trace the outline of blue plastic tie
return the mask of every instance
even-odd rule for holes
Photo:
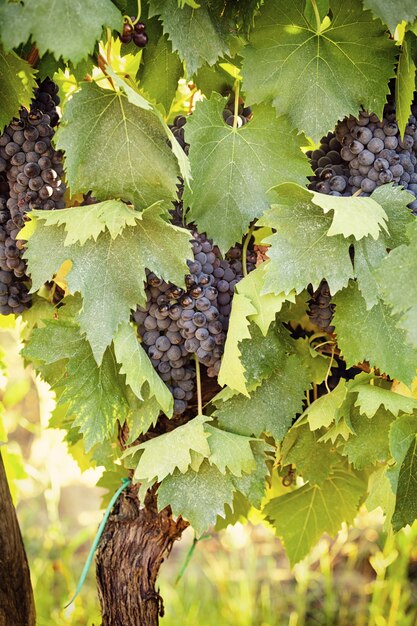
[[[71,605],[79,594],[83,586],[90,567],[94,557],[94,555],[113,507],[123,490],[126,489],[131,482],[130,479],[123,478],[121,487],[117,490],[111,499],[107,507],[102,520],[100,524],[95,537],[82,572],[75,593],[69,602],[63,607],[66,608]]]

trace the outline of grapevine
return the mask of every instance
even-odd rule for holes
[[[87,464],[102,467],[101,485],[120,495],[108,520],[97,554],[99,595],[106,626],[155,625],[162,610],[155,583],[160,563],[189,524],[199,536],[249,517],[254,507],[275,528],[293,565],[306,557],[324,532],[334,536],[344,522],[350,524],[362,505],[373,508],[376,497],[395,532],[417,519],[416,433],[417,297],[417,166],[416,11],[400,0],[391,3],[297,0],[287,3],[143,0],[137,3],[86,0],[79,15],[64,2],[49,13],[25,1],[0,5],[0,75],[3,79],[0,138],[0,316],[3,325],[14,324],[22,333],[22,356],[51,387],[58,407],[52,425],[66,430],[69,450],[76,456],[82,446]]]

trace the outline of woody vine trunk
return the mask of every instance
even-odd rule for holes
[[[102,614],[102,626],[157,626],[164,612],[163,601],[155,586],[161,564],[171,551],[174,541],[180,538],[188,523],[181,518],[174,522],[169,506],[158,513],[155,490],[148,492],[143,505],[138,500],[136,486],[130,486],[121,496],[115,507],[113,515],[109,519],[97,552],[96,569],[98,592]]]
[[[35,607],[28,563],[16,514],[9,488],[2,458],[0,453],[0,626],[35,626]]]

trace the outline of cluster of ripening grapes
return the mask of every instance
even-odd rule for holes
[[[322,138],[319,148],[308,153],[314,173],[310,178],[309,188],[320,193],[337,196],[350,196],[356,193],[367,197],[379,186],[389,183],[399,184],[417,198],[417,105],[413,105],[410,117],[402,138],[396,121],[395,106],[392,102],[385,106],[382,121],[376,115],[361,111],[357,118],[349,117],[338,123],[334,132]],[[326,332],[332,332],[334,328],[331,324],[334,308],[327,282],[324,279],[310,301],[310,319]],[[410,202],[409,207],[417,216],[417,199]]]
[[[66,187],[62,181],[63,173],[62,154],[54,149],[51,142],[58,119],[56,108],[59,103],[58,88],[51,80],[45,78],[34,92],[34,97],[29,111],[22,107],[19,117],[12,120],[0,137],[0,314],[20,313],[29,306],[30,300],[27,287],[26,264],[22,258],[24,243],[17,237],[24,224],[26,214],[33,209],[60,209],[66,207],[63,198]]]
[[[137,21],[135,17],[131,17],[131,22],[125,19],[122,32],[119,36],[120,42],[127,44],[132,41],[138,48],[143,48],[147,45],[148,41],[148,37],[146,33],[146,27],[144,23]]]

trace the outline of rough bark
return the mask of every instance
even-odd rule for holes
[[[0,453],[0,626],[35,626],[35,607],[28,563],[16,514],[8,485],[2,458]]]
[[[180,538],[183,531],[189,524],[181,518],[174,522],[169,507],[158,513],[156,503],[155,491],[148,492],[144,505],[140,507],[136,486],[130,486],[121,496],[115,506],[114,513],[109,519],[97,552],[96,568],[98,591],[102,614],[102,626],[158,626],[160,617],[164,612],[162,599],[155,587],[157,577],[161,563],[171,550],[175,540]]]

